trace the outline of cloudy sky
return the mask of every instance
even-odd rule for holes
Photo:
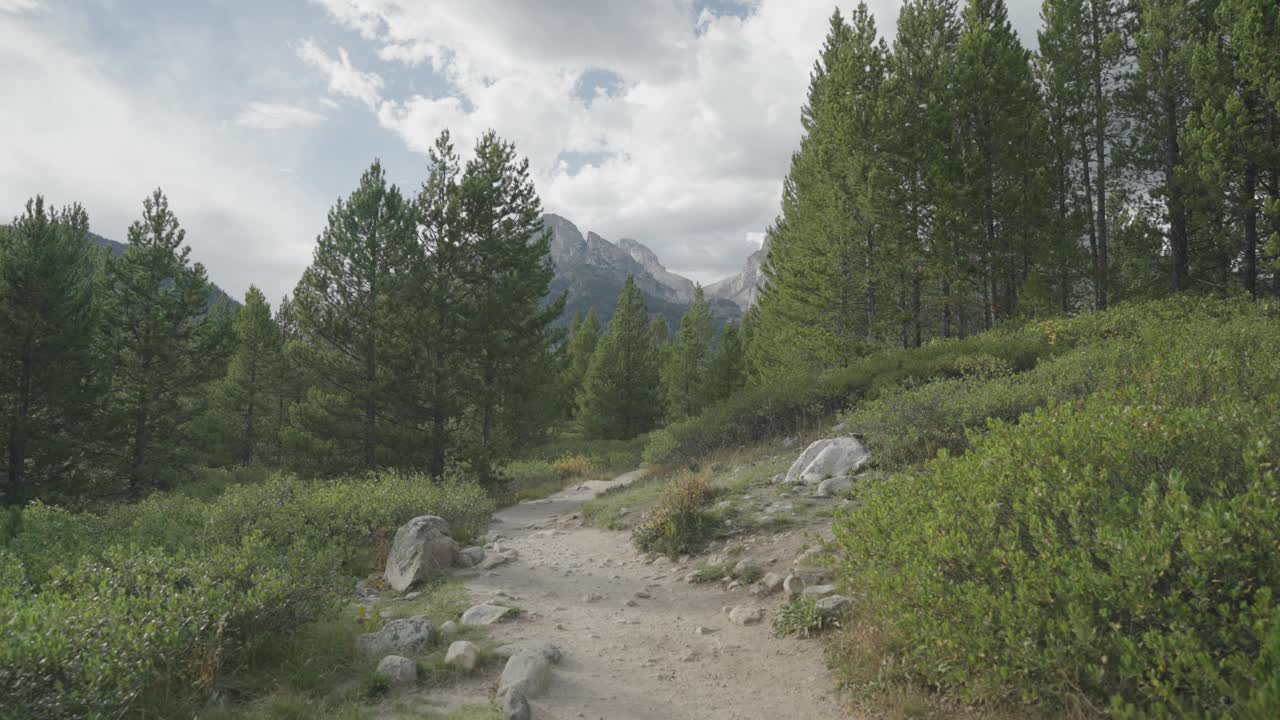
[[[396,183],[415,192],[423,180],[425,148],[447,126],[463,153],[486,128],[493,128],[530,158],[544,207],[608,238],[633,237],[651,246],[669,268],[706,283],[737,271],[777,211],[781,182],[800,134],[799,115],[808,76],[834,5],[830,0],[197,0],[0,0],[0,217],[13,217],[27,197],[40,192],[57,204],[79,201],[88,208],[94,232],[122,241],[147,192],[161,185],[187,231],[194,256],[226,290],[239,295],[253,282],[275,298],[290,290],[305,266],[329,205],[352,190],[362,170],[378,156]],[[1038,0],[1010,0],[1012,19],[1027,43],[1036,26]],[[882,31],[892,35],[899,0],[871,0]]]

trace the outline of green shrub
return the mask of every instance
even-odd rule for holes
[[[807,638],[839,625],[839,617],[818,610],[816,597],[809,595],[800,595],[788,601],[777,610],[773,619],[773,630],[779,635],[796,635]]]
[[[1027,370],[1044,356],[1057,352],[1041,335],[1033,333],[1015,334],[1001,330],[958,341],[940,341],[912,350],[887,351],[856,360],[847,367],[815,377],[801,377],[763,387],[750,387],[707,409],[700,416],[668,426],[664,431],[653,433],[645,455],[646,463],[659,464],[684,462],[730,446],[750,445],[770,437],[798,432],[827,419],[856,402],[904,384],[916,384],[937,378],[981,376],[998,372]]]
[[[551,467],[560,478],[565,479],[587,476],[593,470],[594,464],[590,457],[580,453],[567,453],[551,463]]]
[[[37,504],[23,511],[13,538],[0,551],[0,618],[5,618],[5,642],[0,644],[0,717],[114,717],[130,713],[143,699],[207,689],[217,675],[247,661],[259,646],[326,612],[350,580],[343,570],[362,574],[384,561],[388,538],[397,527],[418,514],[437,514],[449,521],[454,536],[465,542],[478,534],[494,508],[492,502],[478,485],[452,480],[438,482],[413,474],[380,473],[356,478],[311,483],[278,476],[258,485],[236,485],[209,502],[179,494],[155,495],[145,501],[99,515],[72,513]]]
[[[1022,701],[1062,704],[1082,695],[1096,706],[1111,702],[1158,714],[1227,714],[1249,702],[1256,689],[1270,687],[1268,701],[1280,702],[1279,686],[1257,685],[1260,670],[1280,665],[1280,554],[1280,423],[1276,398],[1255,402],[1234,398],[1192,408],[1134,402],[1133,395],[1105,394],[1083,403],[1041,409],[1016,426],[997,422],[965,457],[942,456],[922,475],[902,475],[866,490],[859,508],[836,526],[853,584],[864,589],[880,620],[902,635],[895,668],[978,700],[1014,695]]]
[[[707,508],[715,495],[715,491],[704,473],[685,472],[679,475],[668,483],[655,506],[644,513],[632,534],[633,541],[640,550],[661,553],[672,557],[698,551],[714,536],[720,525],[718,517]]]

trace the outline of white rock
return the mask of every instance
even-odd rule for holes
[[[403,592],[416,583],[427,579],[436,571],[447,569],[452,564],[456,543],[449,537],[447,520],[436,516],[419,516],[397,530],[385,567],[384,580],[396,591]]]
[[[389,621],[377,632],[360,635],[357,639],[357,645],[360,650],[371,655],[402,654],[415,654],[430,644],[433,633],[432,621],[427,616],[416,616],[409,618]]]
[[[850,436],[815,441],[800,455],[787,472],[785,482],[789,484],[815,484],[829,478],[853,475],[870,460],[870,454],[860,441]]]
[[[471,607],[462,614],[461,625],[489,625],[497,622],[512,612],[512,608],[496,605],[482,604]]]
[[[452,642],[447,651],[445,661],[447,665],[467,671],[473,670],[479,659],[479,649],[475,644],[464,640]]]
[[[454,621],[450,620],[443,623],[438,630],[439,633],[442,638],[448,638],[457,634],[458,630],[458,624]]]
[[[735,607],[730,610],[729,615],[729,619],[732,623],[743,626],[748,626],[757,624],[763,621],[765,613],[763,609],[746,607]]]
[[[412,660],[403,656],[393,655],[388,655],[381,660],[377,667],[377,672],[387,680],[389,686],[394,689],[414,685],[417,680],[417,664]]]
[[[805,584],[802,578],[796,575],[789,575],[784,579],[783,586],[784,591],[788,598],[799,596],[804,589]]]
[[[836,586],[829,584],[811,586],[804,588],[802,592],[802,596],[811,596],[818,599],[825,598],[836,594]]]
[[[517,555],[516,551],[512,550],[508,550],[501,552],[497,552],[487,555],[475,566],[482,570],[489,570],[508,563],[515,559]]]

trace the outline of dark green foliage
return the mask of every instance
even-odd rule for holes
[[[661,379],[665,398],[666,415],[670,419],[677,420],[698,414],[710,400],[713,388],[709,381],[712,358],[712,330],[710,310],[705,300],[701,286],[695,289],[694,301],[682,319],[675,341],[669,349],[665,347],[665,322],[658,332],[660,345],[658,352],[662,355]]]
[[[924,469],[865,487],[854,510],[837,523],[837,538],[845,550],[847,581],[867,595],[860,605],[893,634],[894,671],[975,699],[1010,699],[1058,706],[1111,707],[1119,716],[1263,716],[1280,701],[1270,674],[1276,666],[1280,618],[1272,598],[1280,586],[1280,569],[1274,550],[1280,518],[1276,415],[1280,408],[1280,343],[1256,331],[1277,309],[1229,303],[1146,308],[1155,319],[1143,321],[1130,307],[1075,328],[1044,326],[1059,343],[1074,331],[1098,337],[1128,335],[1124,351],[1108,348],[1105,385],[1083,401],[1053,402],[1014,423],[996,420],[965,455],[942,454]],[[1044,395],[1053,397],[1053,378],[1043,377]]]
[[[413,247],[413,216],[408,202],[394,185],[388,185],[381,165],[376,161],[362,176],[358,189],[330,210],[328,222],[317,241],[314,257],[295,290],[292,307],[300,339],[289,347],[294,363],[315,380],[293,413],[287,435],[299,458],[308,460],[311,470],[335,473],[379,466],[379,459],[393,452],[404,426],[393,413],[398,387],[391,356],[395,336],[400,332],[404,295],[403,278]]]
[[[591,359],[600,338],[600,326],[594,310],[589,310],[585,318],[579,313],[572,323],[567,343],[563,384],[567,395],[570,399],[575,398],[581,390]],[[568,410],[571,414],[575,409],[571,404]]]
[[[135,497],[171,481],[181,461],[180,433],[194,414],[191,409],[200,386],[223,373],[225,367],[220,360],[230,348],[226,335],[230,316],[225,308],[212,310],[208,306],[209,286],[201,263],[189,264],[190,248],[184,245],[185,233],[159,189],[143,201],[143,218],[129,227],[129,246],[122,256],[107,259],[103,278],[101,314],[111,320],[103,324],[101,345],[110,379],[104,433],[118,474],[126,481],[129,493]]]
[[[609,439],[629,439],[652,429],[661,413],[658,350],[650,331],[643,299],[632,278],[628,277],[605,336],[599,342],[591,360],[578,401],[578,423],[586,437]]]
[[[158,495],[100,516],[72,513],[37,504],[22,512],[15,537],[0,548],[0,611],[7,620],[6,642],[0,645],[0,717],[65,718],[127,714],[152,692],[185,693],[206,690],[219,673],[233,671],[259,648],[329,610],[334,593],[347,588],[349,573],[362,575],[385,560],[376,554],[391,531],[418,513],[438,514],[450,522],[452,535],[465,542],[477,536],[494,508],[479,485],[455,482],[436,483],[419,475],[381,475],[337,481],[303,482],[288,477],[232,488],[211,503],[177,495]]]
[[[712,358],[708,376],[710,402],[716,402],[727,398],[745,387],[747,379],[745,350],[741,332],[736,324],[728,323],[721,334],[719,345]]]
[[[255,287],[251,286],[235,319],[235,353],[231,358],[226,377],[214,386],[212,404],[219,430],[230,442],[231,458],[240,465],[249,465],[257,461],[273,462],[275,458],[269,454],[264,459],[262,451],[277,447],[280,417],[278,413],[282,358],[283,345],[280,331],[264,295]]]
[[[86,243],[88,217],[79,205],[63,209],[46,208],[42,197],[28,201],[25,212],[8,227],[0,228],[0,361],[0,504],[21,505],[36,497],[49,498],[55,491],[74,492],[82,489],[65,483],[83,474],[80,439],[89,428],[97,391],[91,343],[93,338],[92,251]]]

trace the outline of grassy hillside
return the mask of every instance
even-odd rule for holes
[[[855,602],[833,656],[847,686],[863,699],[914,688],[989,708],[1035,706],[1051,715],[1137,717],[1280,717],[1280,374],[1280,307],[1276,303],[1180,298],[1130,305],[1087,316],[1039,321],[970,338],[869,357],[828,375],[745,392],[696,418],[653,434],[646,454],[657,463],[695,463],[715,451],[840,421],[872,449],[878,472],[857,487],[852,505],[834,521],[842,587]],[[658,507],[689,508],[687,480],[658,501]]]

